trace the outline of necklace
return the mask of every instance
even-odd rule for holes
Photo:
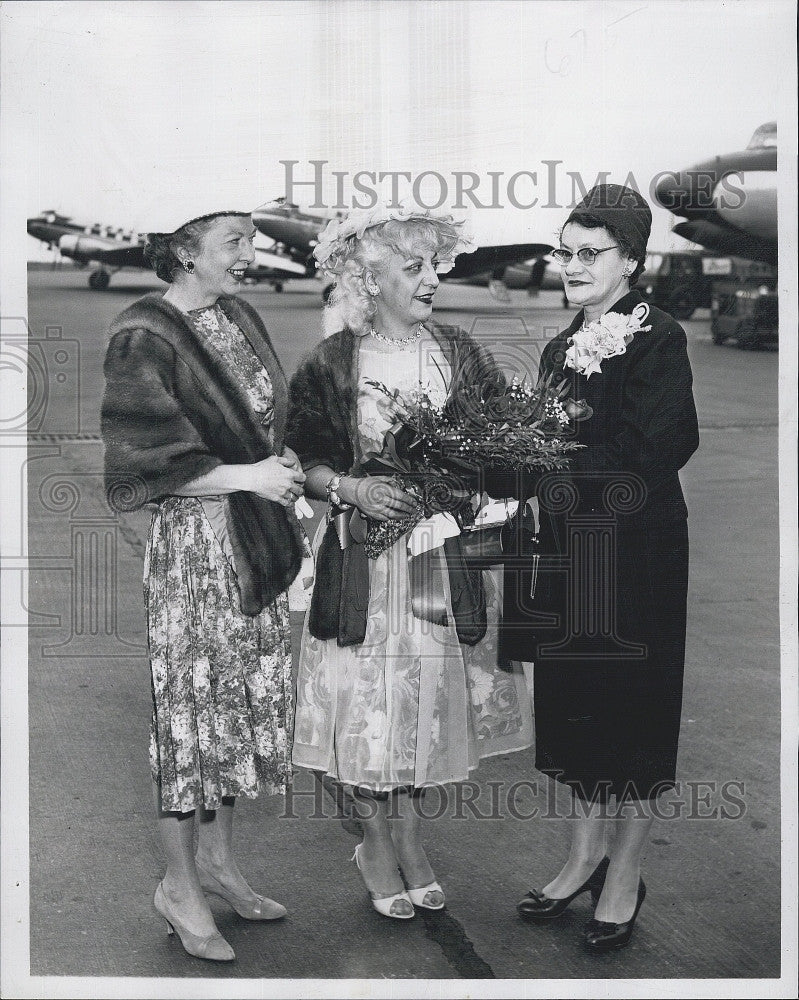
[[[403,338],[395,338],[387,337],[377,331],[372,327],[370,330],[370,335],[381,342],[397,347],[409,346],[416,343],[420,340],[422,335],[423,325],[420,323],[415,333]]]

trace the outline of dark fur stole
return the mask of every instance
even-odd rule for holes
[[[266,329],[254,309],[240,299],[223,297],[218,302],[229,318],[241,329],[272,380],[275,407],[273,447],[234,372],[205,340],[200,338],[183,314],[155,292],[135,302],[113,322],[104,367],[106,382],[101,414],[101,426],[105,449],[105,474],[108,502],[115,510],[130,511],[159,500],[221,464],[254,463],[282,451],[289,389]],[[229,531],[244,613],[254,615],[286,590],[299,571],[302,556],[301,529],[292,511],[247,492],[229,494]]]

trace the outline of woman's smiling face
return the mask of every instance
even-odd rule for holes
[[[432,301],[439,284],[439,279],[436,270],[436,256],[434,251],[420,248],[409,256],[391,250],[386,263],[373,277],[380,291],[375,300],[376,308],[375,318],[377,325],[403,325],[409,327],[427,321],[432,313]]]
[[[218,216],[211,221],[203,235],[199,251],[192,256],[194,270],[190,277],[202,293],[207,296],[234,295],[238,292],[246,270],[256,259],[253,243],[256,233],[249,215]]]
[[[572,252],[572,259],[562,270],[564,289],[570,303],[584,308],[589,320],[598,318],[629,290],[628,276],[624,272],[632,269],[629,256],[617,246],[617,242],[605,227],[589,228],[573,222],[566,225],[561,233],[560,248]],[[578,251],[585,248],[605,251],[598,255],[592,265],[584,264],[577,256]]]

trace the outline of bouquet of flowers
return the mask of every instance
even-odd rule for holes
[[[591,408],[584,401],[569,399],[569,380],[562,378],[556,383],[554,373],[534,386],[515,377],[502,393],[491,386],[469,386],[449,396],[443,404],[435,404],[424,386],[405,394],[370,379],[365,382],[391,400],[399,427],[392,428],[396,441],[396,430],[402,428],[411,432],[410,440],[406,437],[403,451],[414,455],[416,468],[434,473],[469,472],[485,466],[504,470],[549,471],[567,467],[569,453],[583,446],[570,438],[571,425],[592,416]]]
[[[370,525],[366,548],[378,553],[425,516],[438,511],[453,512],[463,528],[474,522],[475,511],[472,500],[479,487],[482,470],[535,472],[565,469],[571,452],[583,447],[572,438],[572,425],[593,415],[585,401],[569,399],[569,381],[553,374],[533,385],[524,379],[514,378],[502,392],[492,385],[471,385],[449,393],[444,403],[436,403],[423,385],[404,393],[368,379],[367,384],[387,397],[396,422],[386,435],[382,452],[365,456],[364,472],[393,475],[398,484],[418,497],[417,513],[404,520]]]

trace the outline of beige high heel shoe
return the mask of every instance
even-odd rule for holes
[[[256,894],[256,900],[248,900],[238,896],[226,887],[214,876],[203,868],[199,863],[195,861],[196,867],[203,890],[218,896],[230,904],[236,913],[244,919],[253,920],[279,920],[286,916],[287,910],[283,905],[269,898]]]
[[[230,945],[219,932],[203,937],[193,934],[185,926],[175,915],[171,909],[163,891],[162,883],[159,883],[154,895],[154,906],[165,920],[167,925],[167,932],[170,936],[176,931],[183,947],[187,953],[195,957],[212,961],[234,961],[235,953]]]
[[[396,919],[406,920],[415,917],[413,905],[406,890],[386,897],[376,897],[367,887],[373,907],[382,915]],[[362,871],[359,854],[362,844],[358,844],[351,860],[355,861],[359,871]],[[411,912],[398,912],[398,903],[406,902]]]

